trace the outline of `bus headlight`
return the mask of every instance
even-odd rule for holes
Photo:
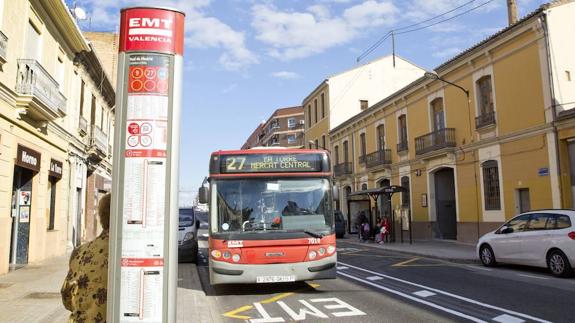
[[[230,251],[227,251],[223,252],[223,258],[225,259],[229,259],[231,257],[231,253]]]
[[[313,250],[309,252],[308,255],[309,259],[312,260],[316,258],[317,256],[317,255],[316,251],[313,251]]]
[[[240,254],[235,254],[232,256],[232,260],[235,262],[239,262],[240,260]]]
[[[321,247],[320,249],[319,247],[318,253],[320,256],[324,256],[326,252],[325,248]]]
[[[186,233],[183,239],[183,241],[185,241],[192,240],[194,238],[194,234],[193,232],[189,232],[187,233]]]
[[[329,254],[333,254],[336,250],[335,246],[331,245],[330,244],[327,248],[328,255]]]
[[[219,259],[222,255],[220,251],[218,250],[213,250],[211,253],[212,257],[215,257],[213,258]]]

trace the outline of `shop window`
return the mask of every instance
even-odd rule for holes
[[[483,173],[484,199],[484,206],[485,210],[500,210],[500,193],[499,180],[497,160],[490,160],[485,162],[481,165]]]

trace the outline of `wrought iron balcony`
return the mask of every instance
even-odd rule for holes
[[[402,142],[399,142],[397,145],[397,152],[401,152],[409,150],[408,149],[408,141],[406,140]]]
[[[83,136],[87,134],[88,132],[87,120],[82,116],[80,116],[79,121],[78,129],[81,135]]]
[[[95,125],[92,125],[91,140],[91,144],[92,148],[95,148],[102,156],[106,156],[107,154],[108,144],[107,135],[99,128]]]
[[[337,177],[345,175],[348,175],[353,173],[353,163],[349,162],[344,162],[334,166],[334,175]]]
[[[364,164],[366,159],[366,155],[364,154],[360,156],[359,156],[358,160],[359,164]]]
[[[62,117],[66,114],[66,98],[60,93],[58,84],[42,66],[40,63],[33,59],[18,59],[18,68],[16,88],[16,92],[21,96],[18,100],[17,105],[27,107],[32,118],[43,120],[53,120],[57,118]]]
[[[495,125],[496,121],[495,116],[495,111],[491,111],[487,112],[483,112],[478,116],[475,119],[476,125],[476,129],[478,129],[492,125]]]
[[[389,149],[386,149],[382,150],[376,151],[367,155],[366,154],[365,163],[367,168],[371,168],[383,165],[387,165],[391,164],[391,150]]]
[[[456,144],[455,139],[455,128],[443,128],[445,129],[440,129],[422,136],[415,138],[416,155],[424,154],[432,151],[448,147],[455,147]]]
[[[7,49],[8,39],[6,35],[0,31],[0,65],[5,63],[7,60]]]

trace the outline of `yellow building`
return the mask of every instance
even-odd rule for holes
[[[480,236],[520,212],[534,209],[572,207],[575,178],[575,149],[571,138],[575,139],[575,108],[575,91],[570,75],[575,67],[573,56],[573,42],[567,40],[575,29],[575,4],[569,0],[546,5],[439,66],[432,72],[408,85],[341,124],[330,132],[331,148],[336,176],[341,192],[339,206],[348,218],[353,229],[356,214],[362,210],[369,213],[373,222],[377,215],[394,216],[397,240],[402,232],[407,238],[408,220],[411,215],[414,239],[455,239],[466,242],[475,242]],[[350,193],[388,185],[401,185],[409,191],[394,194],[390,207],[384,197],[379,197],[377,214],[369,198],[347,197]],[[405,222],[401,231],[399,223],[402,216]]]
[[[87,176],[91,171],[109,179],[111,170],[110,149],[113,120],[114,91],[98,60],[63,1],[59,0],[22,0],[14,1],[0,0],[0,233],[0,275],[12,269],[65,253],[67,248],[76,245],[89,236],[85,227],[95,227],[95,220],[85,216],[88,183]]]

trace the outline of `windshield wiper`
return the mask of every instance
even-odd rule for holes
[[[324,236],[324,234],[310,231],[308,230],[304,230],[303,232],[315,238],[323,238]]]

